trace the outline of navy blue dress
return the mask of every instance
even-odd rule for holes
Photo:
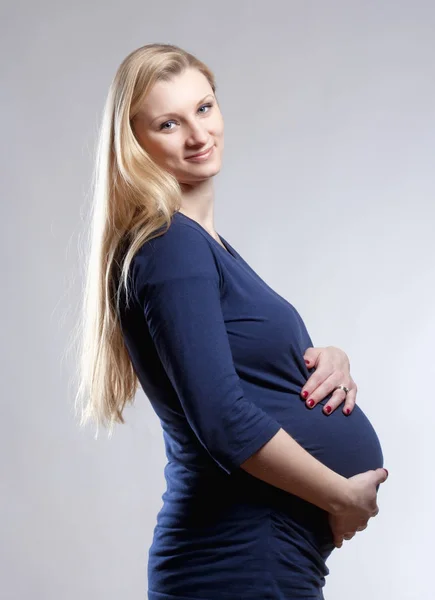
[[[283,428],[322,463],[346,477],[383,466],[383,456],[379,440],[369,420],[358,405],[348,417],[339,408],[327,417],[321,410],[329,396],[313,409],[308,409],[299,393],[310,374],[303,360],[304,351],[313,344],[301,317],[292,305],[268,286],[221,235],[225,249],[196,221],[179,212],[174,215],[168,232],[145,243],[134,257],[130,270],[135,299],[127,310],[124,304],[120,314],[124,339],[139,381],[161,422],[167,456],[166,486],[148,558],[149,600],[259,600],[322,599],[328,568],[325,562],[334,547],[326,512],[294,495],[275,488],[246,473],[239,466]],[[291,277],[291,264],[283,276]]]

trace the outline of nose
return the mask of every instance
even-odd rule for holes
[[[189,125],[189,129],[188,134],[186,140],[186,145],[190,147],[191,146],[202,146],[206,144],[210,136],[209,135],[202,124],[194,122]]]

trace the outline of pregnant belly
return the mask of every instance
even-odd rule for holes
[[[383,467],[383,455],[379,439],[371,423],[360,407],[356,404],[350,415],[344,415],[342,411],[342,404],[329,415],[323,414],[323,407],[327,400],[323,400],[312,409],[308,409],[303,401],[297,396],[291,396],[288,400],[288,405],[279,416],[280,422],[285,430],[302,446],[317,459],[336,472],[345,477],[349,477],[373,469]]]
[[[383,455],[379,439],[371,423],[357,403],[349,416],[342,412],[343,404],[327,415],[323,412],[323,408],[330,398],[332,394],[323,399],[312,409],[307,408],[305,401],[296,393],[261,389],[244,381],[243,385],[246,397],[250,398],[261,408],[276,419],[281,425],[300,445],[321,462],[344,477],[349,477],[366,471],[383,467]]]
[[[330,396],[321,401],[312,409],[307,408],[305,402],[298,394],[276,393],[256,393],[252,387],[249,392],[259,406],[276,418],[283,428],[305,449],[317,459],[335,472],[347,478],[357,474],[383,467],[383,455],[379,439],[371,423],[360,407],[356,404],[350,415],[343,415],[342,404],[329,415],[323,414],[323,408]],[[318,550],[325,560],[334,548],[332,532],[329,525],[327,513],[316,506],[283,491],[251,478],[250,482],[244,481],[245,498],[264,498],[264,502],[275,509],[275,513],[283,522],[286,530],[296,527],[302,536],[309,541],[310,545]],[[247,478],[241,474],[242,481]]]

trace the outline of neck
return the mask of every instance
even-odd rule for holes
[[[182,191],[182,197],[180,211],[192,219],[196,221],[213,236],[217,237],[214,227],[214,195],[213,180],[210,178],[194,185],[186,184],[180,184]]]

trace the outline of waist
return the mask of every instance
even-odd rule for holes
[[[229,475],[219,469],[194,473],[180,464],[170,463],[166,468],[167,489],[163,495],[163,505],[158,515],[157,524],[165,527],[192,528],[212,527],[219,523],[250,519],[254,521],[273,513],[296,524],[304,530],[320,534],[329,542],[331,538],[327,512],[301,498],[266,483],[252,476],[240,469]]]

